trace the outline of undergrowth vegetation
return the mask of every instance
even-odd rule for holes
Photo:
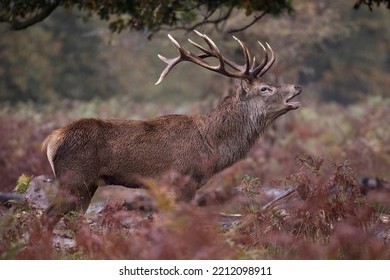
[[[72,212],[51,234],[42,224],[40,218],[41,210],[23,201],[16,203],[10,210],[0,209],[0,259],[386,259],[390,258],[390,225],[389,220],[390,190],[374,191],[362,196],[360,177],[366,176],[389,181],[390,159],[390,133],[388,129],[390,100],[382,98],[369,98],[366,102],[345,107],[333,104],[309,104],[277,121],[257,143],[247,158],[212,178],[198,193],[196,203],[186,204],[174,201],[171,186],[163,182],[151,182],[149,194],[157,210],[153,213],[141,211],[127,211],[118,200],[103,203],[102,209],[94,214],[80,215]],[[0,126],[5,133],[0,139],[0,176],[2,180],[1,191],[9,191],[14,188],[18,177],[23,173],[30,175],[50,174],[50,166],[40,151],[40,143],[51,130],[72,120],[82,117],[95,117],[145,118],[173,111],[168,108],[131,105],[125,111],[122,107],[123,102],[116,101],[75,104],[68,104],[68,110],[57,111],[52,108],[43,108],[39,111],[34,106],[21,106],[15,112],[3,107],[0,116]],[[196,112],[195,107],[177,110]],[[278,191],[278,195],[270,195],[271,191]]]

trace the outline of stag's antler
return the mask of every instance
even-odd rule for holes
[[[250,81],[262,76],[268,71],[275,61],[275,56],[271,47],[266,43],[267,49],[262,43],[258,42],[264,51],[265,55],[261,63],[256,66],[256,60],[254,56],[251,64],[250,59],[250,54],[246,45],[234,36],[233,37],[239,44],[243,52],[245,60],[245,65],[240,65],[223,56],[214,42],[206,35],[194,30],[196,34],[200,36],[207,44],[209,48],[206,48],[188,39],[190,43],[203,52],[202,54],[197,55],[183,48],[172,36],[168,34],[168,37],[174,46],[179,51],[179,56],[174,58],[167,58],[161,55],[158,55],[161,60],[165,62],[167,66],[161,74],[159,80],[155,83],[157,85],[165,78],[175,65],[183,61],[190,61],[205,68],[229,77],[242,79],[246,79]],[[213,57],[218,59],[220,65],[214,66],[203,59]],[[267,47],[271,54],[271,59],[268,58]],[[225,64],[230,66],[232,70],[226,69]]]

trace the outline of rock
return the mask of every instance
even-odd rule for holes
[[[152,200],[148,195],[143,192],[134,192],[131,194],[129,194],[123,202],[122,207],[126,210],[139,210],[147,212],[151,212],[156,210],[154,204]]]
[[[40,209],[46,209],[49,205],[49,200],[54,197],[57,188],[55,183],[53,177],[46,175],[40,175],[32,179],[28,188],[24,194],[24,198],[27,199],[28,203],[32,204]]]

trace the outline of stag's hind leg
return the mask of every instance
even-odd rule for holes
[[[87,210],[91,200],[98,187],[97,182],[91,182],[87,184],[84,181],[74,180],[75,178],[72,180],[67,179],[65,180],[58,178],[59,187],[56,195],[49,207],[46,210],[44,214],[44,219],[50,228],[53,228],[59,221],[63,216],[73,211],[79,211],[84,213]]]

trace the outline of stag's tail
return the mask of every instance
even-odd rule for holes
[[[63,129],[59,129],[54,131],[46,138],[42,144],[42,151],[46,154],[54,174],[55,176],[54,157],[55,157],[59,147],[60,147],[64,139],[64,131]]]

